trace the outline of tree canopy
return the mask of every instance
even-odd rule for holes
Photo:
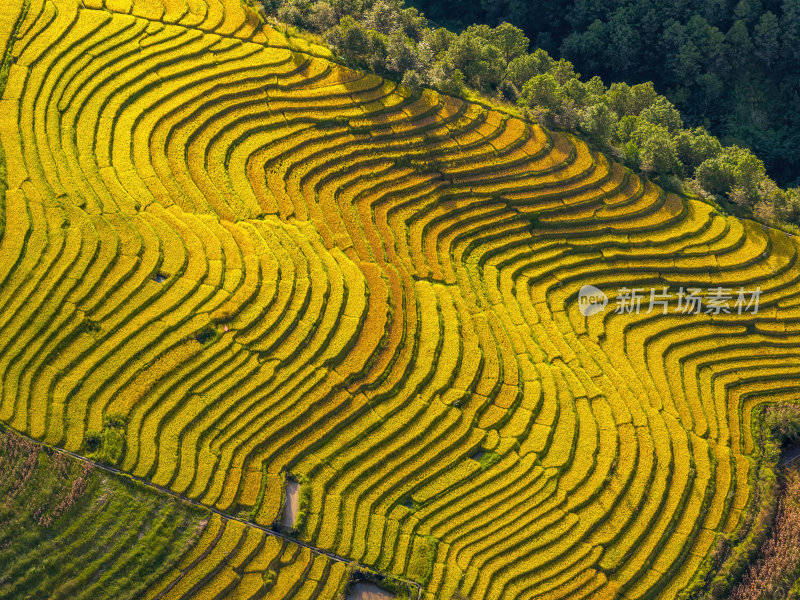
[[[651,2],[647,0],[567,0],[563,2],[544,2],[540,0],[417,0],[416,4],[434,21],[459,30],[474,22],[492,25],[507,22],[519,26],[536,46],[570,60],[583,73],[610,81],[624,81],[632,84],[649,81],[678,107],[688,125],[705,127],[726,144],[751,148],[763,161],[769,174],[782,184],[800,184],[800,155],[792,151],[800,142],[800,111],[797,100],[800,87],[800,0],[708,0],[688,2]]]

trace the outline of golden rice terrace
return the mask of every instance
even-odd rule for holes
[[[156,527],[139,503],[92,491],[77,512],[118,505],[130,533],[86,541],[99,516],[55,522],[63,565],[95,548],[78,586],[57,594],[20,566],[0,576],[0,597],[123,597],[105,592],[102,564],[115,565],[119,589],[141,598],[343,598],[366,570],[413,598],[486,600],[680,598],[714,582],[758,522],[763,456],[757,406],[796,399],[800,393],[800,279],[797,238],[722,214],[708,204],[666,192],[576,139],[457,98],[409,88],[337,65],[326,50],[275,31],[237,0],[1,0],[0,47],[6,50],[0,129],[8,186],[0,201],[0,422],[24,435],[112,466],[150,485],[199,503],[208,514],[181,513],[181,534],[163,535],[170,558],[183,543],[183,555],[139,581],[126,566],[136,527]],[[24,560],[0,544],[0,564]]]

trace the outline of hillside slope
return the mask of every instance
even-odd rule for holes
[[[21,432],[76,452],[89,453],[112,415],[124,424],[122,452],[109,454],[121,469],[231,514],[247,511],[263,526],[280,519],[286,477],[300,481],[304,500],[296,535],[316,546],[424,585],[426,597],[450,599],[457,590],[471,599],[676,598],[705,567],[717,537],[746,538],[758,507],[757,467],[762,459],[750,416],[759,402],[795,399],[800,385],[800,293],[796,238],[717,213],[706,204],[665,192],[573,138],[431,91],[416,91],[331,63],[325,53],[264,26],[239,0],[178,1],[130,0],[33,0],[11,46],[13,61],[0,108],[0,137],[7,161],[6,225],[0,246],[0,420]],[[689,289],[761,290],[759,309],[691,314],[613,311],[625,288]],[[592,284],[611,296],[609,310],[585,318],[579,309],[578,291]]]
[[[151,598],[176,599],[221,595],[240,598],[249,597],[335,599],[347,572],[345,564],[249,525],[149,490],[145,485],[103,472],[87,463],[0,429],[0,491],[4,500],[0,513],[0,557],[5,568],[0,576],[0,594],[4,599],[37,598],[79,600]]]

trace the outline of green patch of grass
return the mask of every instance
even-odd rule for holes
[[[127,424],[127,417],[120,415],[109,415],[104,418],[103,426],[100,431],[93,430],[87,431],[85,444],[86,456],[96,461],[113,465],[118,464],[124,452],[125,446],[125,431]]]
[[[485,470],[500,461],[501,456],[495,452],[482,449],[479,449],[469,457],[479,463],[481,470]]]
[[[307,478],[301,476],[299,477],[292,477],[300,486],[298,502],[298,511],[293,528],[293,532],[298,533],[302,532],[306,524],[310,508],[311,500],[311,487]]]
[[[267,591],[273,588],[277,580],[278,574],[273,570],[271,569],[264,572],[262,576],[264,582],[264,586]]]
[[[426,586],[431,580],[433,573],[438,545],[438,541],[432,536],[428,535],[423,537],[418,537],[414,543],[407,576],[411,579]]]

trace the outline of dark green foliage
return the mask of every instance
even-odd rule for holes
[[[790,444],[796,444],[800,442],[800,406],[796,405],[782,404],[768,407],[764,412],[765,425],[777,441],[783,445]]]
[[[767,171],[783,185],[799,181],[800,159],[793,150],[800,140],[800,112],[797,107],[797,88],[800,81],[800,0],[756,0],[685,2],[650,2],[646,0],[544,2],[540,0],[463,0],[417,0],[413,2],[435,21],[460,31],[475,22],[493,25],[507,21],[521,28],[535,45],[573,61],[581,72],[611,81],[643,82],[650,81],[680,109],[690,127],[703,126],[728,143],[750,148],[764,161]]]
[[[201,344],[205,344],[213,342],[217,340],[221,337],[220,331],[212,327],[207,327],[199,332],[194,336],[196,341]]]

